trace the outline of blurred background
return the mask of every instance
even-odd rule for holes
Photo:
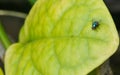
[[[2,9],[6,10],[10,10],[22,12],[28,13],[32,5],[31,4],[30,0],[0,0],[0,9],[4,10]]]
[[[17,41],[18,39],[18,34],[22,25],[23,25],[25,18],[29,12],[32,6],[36,0],[0,0],[0,20],[4,26],[5,29],[8,35],[13,42]],[[104,0],[104,1],[110,12],[116,25],[118,32],[120,32],[120,0]],[[120,50],[118,47],[118,51],[110,58],[110,64],[112,68],[114,75],[120,75]],[[4,48],[1,43],[1,40],[0,42],[0,58],[4,58],[3,55],[4,57]],[[2,59],[0,61],[0,67],[1,65],[3,69],[3,63],[1,61]]]

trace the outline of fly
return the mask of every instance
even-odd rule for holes
[[[94,21],[92,24],[92,30],[93,30],[97,29],[99,25],[100,25],[98,21]]]

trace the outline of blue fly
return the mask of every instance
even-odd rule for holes
[[[99,23],[98,21],[94,21],[92,24],[92,28],[94,31],[97,27],[98,29]]]

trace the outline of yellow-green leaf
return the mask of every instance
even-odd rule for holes
[[[18,43],[13,45],[7,50],[5,58],[5,67],[6,75],[85,75],[100,65],[112,55],[116,50],[118,46],[119,40],[117,32],[113,21],[109,12],[104,4],[102,0],[37,0],[37,1],[31,10],[27,18],[26,19],[25,23],[21,30],[20,34],[19,41]]]
[[[0,75],[4,75],[2,69],[0,67]]]

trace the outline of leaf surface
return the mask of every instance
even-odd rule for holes
[[[113,21],[107,9],[102,0],[50,0],[38,0],[33,7],[31,11],[26,19],[25,23],[21,30],[19,40],[19,42],[9,47],[6,53],[5,62],[6,75],[85,75],[100,65],[113,54],[116,50],[117,49],[119,40],[117,32]],[[94,21],[96,21],[100,24],[94,29],[92,29],[92,25]]]
[[[2,69],[0,67],[0,75],[4,75]]]

